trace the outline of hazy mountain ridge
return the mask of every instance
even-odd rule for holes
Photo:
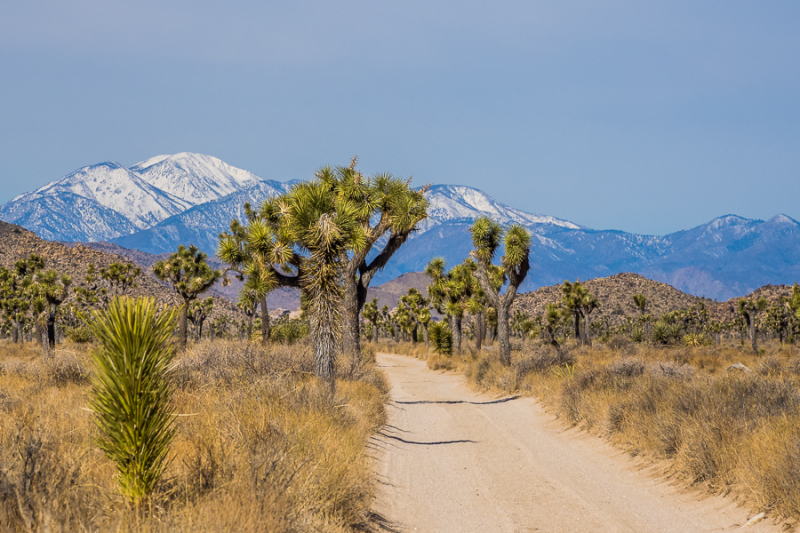
[[[373,282],[376,286],[408,272],[420,272],[434,255],[444,257],[451,266],[464,260],[471,248],[469,226],[479,216],[489,216],[503,224],[520,223],[532,232],[531,271],[522,289],[529,291],[564,281],[609,276],[622,272],[633,272],[670,284],[686,292],[719,300],[740,296],[766,284],[790,284],[800,279],[800,223],[782,214],[765,221],[726,215],[699,226],[663,236],[642,235],[616,230],[595,230],[552,216],[534,214],[501,204],[478,189],[457,185],[434,185],[428,190],[429,216]],[[213,256],[219,233],[227,229],[232,218],[244,219],[243,204],[247,201],[255,206],[268,197],[287,191],[293,182],[268,181],[209,156],[183,153],[151,158],[127,169],[111,162],[86,167],[0,207],[0,219],[19,224],[49,239],[68,241],[112,241],[124,247],[156,254],[174,251],[179,244],[194,244]]]

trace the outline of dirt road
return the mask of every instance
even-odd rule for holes
[[[638,469],[634,461],[596,438],[563,426],[530,398],[491,398],[469,390],[462,375],[429,371],[423,361],[403,356],[380,354],[377,361],[391,383],[392,393],[388,425],[376,441],[380,493],[376,510],[390,521],[391,530],[439,533],[500,532],[707,532],[728,531],[761,532],[782,531],[766,519],[743,528],[749,519],[748,511],[723,498],[701,498],[695,493],[681,490]]]

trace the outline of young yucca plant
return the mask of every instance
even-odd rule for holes
[[[112,300],[107,310],[93,312],[91,320],[85,321],[103,347],[94,354],[94,376],[90,405],[95,414],[95,421],[102,434],[95,442],[118,467],[120,491],[132,504],[137,505],[152,492],[167,465],[167,454],[175,433],[171,400],[172,390],[171,377],[174,352],[171,336],[176,324],[178,310],[165,308],[159,311],[154,298],[136,298],[125,297]]]

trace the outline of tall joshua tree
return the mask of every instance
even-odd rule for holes
[[[744,299],[740,299],[738,305],[738,311],[744,320],[751,343],[754,354],[758,354],[757,338],[758,332],[758,328],[757,321],[760,314],[767,309],[768,303],[766,299],[762,297],[755,302]]]
[[[367,177],[356,169],[357,158],[353,158],[348,167],[324,167],[316,173],[316,180],[341,202],[351,205],[358,235],[358,242],[342,250],[341,262],[343,270],[342,319],[343,351],[354,357],[360,354],[359,316],[366,301],[368,287],[375,274],[383,268],[416,228],[418,223],[426,218],[427,202],[424,196],[427,187],[417,190],[410,188],[410,180],[404,180],[385,173]],[[383,237],[386,243],[369,261],[368,257]]]
[[[285,196],[279,199],[282,229],[304,254],[299,283],[308,298],[308,311],[317,375],[328,382],[333,393],[335,385],[335,362],[337,349],[341,338],[341,322],[342,278],[348,252],[360,253],[367,244],[364,229],[360,223],[359,212],[363,207],[347,198],[331,194],[330,186],[320,179],[295,185]]]
[[[529,232],[520,225],[512,225],[506,232],[495,222],[486,217],[479,217],[471,228],[474,251],[470,252],[477,262],[476,276],[490,305],[496,309],[498,322],[497,331],[500,359],[503,364],[510,366],[509,311],[519,287],[524,280],[530,268],[529,260],[531,241]],[[501,258],[501,267],[509,285],[502,296],[490,278],[490,266],[502,241],[505,246],[505,253]]]
[[[161,280],[171,284],[176,293],[183,299],[184,304],[180,310],[179,327],[179,350],[185,350],[187,341],[187,320],[189,307],[198,296],[211,288],[216,281],[220,279],[222,273],[211,268],[206,261],[208,256],[193,245],[188,248],[180,244],[176,253],[172,254],[167,260],[160,260],[153,267],[154,274]]]

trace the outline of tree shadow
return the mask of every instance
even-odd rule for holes
[[[405,405],[426,404],[460,404],[483,405],[487,405],[505,403],[520,398],[519,394],[511,397],[482,402],[477,402],[461,400],[440,400],[436,401],[432,400],[406,401],[395,401],[392,403]]]
[[[399,437],[388,434],[384,432],[378,433],[385,438],[408,444],[429,446],[440,445],[456,444],[465,443],[475,443],[477,442],[469,439],[465,439],[445,441],[429,441],[431,442],[413,441],[409,440]]]

